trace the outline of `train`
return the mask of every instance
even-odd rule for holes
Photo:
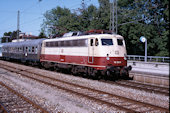
[[[124,38],[120,35],[116,34],[102,33],[78,35],[80,33],[73,33],[70,35],[64,35],[63,37],[50,39],[33,39],[35,40],[16,42],[4,43],[2,47],[2,55],[3,59],[8,60],[17,60],[27,64],[36,65],[49,69],[52,68],[55,70],[63,70],[71,73],[74,75],[82,75],[86,77],[91,77],[97,79],[103,78],[107,78],[115,80],[118,79],[129,79],[129,72],[132,68],[131,66],[127,66],[127,62],[126,55],[127,55],[125,42]]]
[[[3,44],[1,42],[0,44],[0,58],[2,58],[2,48]]]

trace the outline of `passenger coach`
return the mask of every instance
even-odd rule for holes
[[[0,44],[0,58],[2,58],[2,48],[3,44],[1,42]]]
[[[45,39],[37,39],[35,40],[24,41],[16,42],[5,43],[2,48],[2,54],[4,59],[11,60],[9,59],[14,60],[18,60],[22,62],[37,63],[38,61],[38,64],[40,60],[40,56],[42,41]]]

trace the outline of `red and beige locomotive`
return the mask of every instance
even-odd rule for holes
[[[50,39],[46,39],[37,41],[37,45],[29,47],[29,44],[21,44],[24,43],[31,43],[31,41],[19,42],[14,42],[17,43],[21,43],[19,44],[13,44],[15,45],[19,48],[22,58],[17,58],[18,59],[25,62],[31,62],[38,63],[45,67],[46,68],[53,68],[57,70],[59,70],[64,69],[69,71],[74,74],[81,74],[88,77],[98,78],[103,77],[109,77],[113,79],[125,78],[129,78],[129,70],[131,70],[131,66],[127,67],[126,52],[126,48],[124,39],[122,36],[115,34],[91,34],[89,35],[82,35],[65,36],[61,38]],[[8,49],[9,44],[4,45],[2,51],[2,56],[7,59],[10,57],[15,59],[15,57],[12,57],[13,54],[7,53],[9,48]],[[30,52],[26,51],[26,48],[33,49],[38,49],[36,50],[28,50],[32,52]],[[34,55],[34,58],[30,57]],[[11,47],[12,42],[9,46]],[[35,53],[30,53],[33,52]]]

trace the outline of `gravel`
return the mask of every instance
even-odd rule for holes
[[[12,73],[0,68],[0,81],[1,81],[6,84],[20,92],[25,96],[36,102],[46,108],[50,112],[59,112],[80,113],[89,113],[93,112],[97,113],[108,112],[114,112],[118,110],[116,109],[111,109],[104,105],[99,104],[81,97],[81,98],[76,95],[73,95],[69,93],[59,89],[51,87],[33,80],[20,76],[17,75],[19,74]],[[161,95],[138,90],[114,85],[107,84],[96,80],[85,79],[85,78],[70,75],[54,72],[48,71],[46,70],[36,69],[32,67],[26,67],[26,69],[30,69],[33,73],[35,71],[40,73],[46,75],[67,81],[86,86],[99,90],[105,91],[122,96],[123,96],[144,102],[150,103],[155,105],[168,108],[169,106],[169,98],[170,97]],[[17,65],[17,67],[21,68],[25,68],[25,66]],[[106,96],[108,95],[104,95],[102,96]]]

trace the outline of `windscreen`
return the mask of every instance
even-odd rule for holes
[[[101,39],[102,45],[113,45],[113,40],[111,39]]]

